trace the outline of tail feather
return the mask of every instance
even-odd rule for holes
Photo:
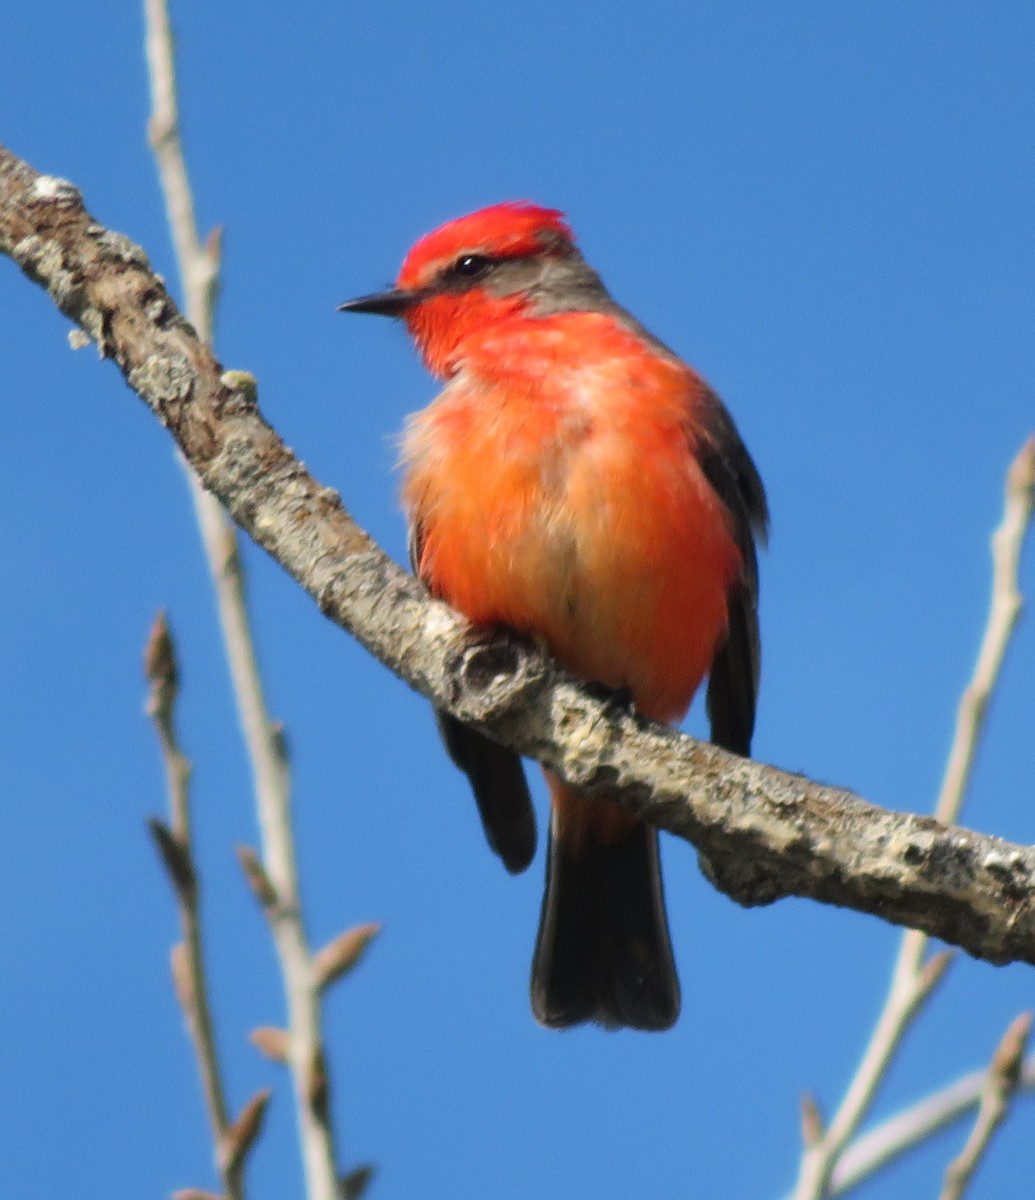
[[[532,971],[531,992],[534,1015],[544,1025],[560,1029],[591,1020],[607,1028],[629,1027],[644,1030],[665,1030],[675,1023],[679,1013],[680,996],[664,906],[656,830],[636,823],[620,840],[604,842],[587,835],[579,845],[568,848],[552,826],[548,850],[547,883]]]
[[[492,850],[500,857],[508,871],[515,874],[525,870],[534,856],[536,845],[535,816],[520,757],[514,752],[495,742],[441,710],[435,709],[435,715],[443,741],[452,759],[467,775],[474,793],[486,837]]]

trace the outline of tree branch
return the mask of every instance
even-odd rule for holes
[[[595,699],[534,648],[509,637],[479,638],[449,607],[427,598],[418,583],[388,559],[346,513],[337,494],[313,479],[260,416],[249,376],[228,375],[180,315],[140,248],[91,220],[74,185],[38,173],[0,146],[0,251],[12,257],[96,343],[170,432],[204,483],[238,523],[302,585],[329,618],[348,631],[404,681],[443,708],[547,766],[589,794],[611,796],[640,818],[693,843],[707,858],[716,884],[743,905],[765,903],[793,894],[868,912],[898,924],[916,927],[992,962],[1035,961],[1035,850],[921,817],[878,809],[847,792],[734,756]]]
[[[180,747],[176,730],[175,711],[179,688],[179,673],[175,645],[163,612],[156,615],[145,650],[145,673],[150,685],[146,710],[154,725],[165,769],[171,820],[169,824],[152,817],[148,824],[178,901],[182,938],[173,948],[171,958],[173,981],[194,1048],[216,1150],[216,1162],[226,1200],[245,1200],[244,1169],[248,1149],[240,1150],[234,1124],[229,1116],[216,1045],[202,943],[198,880],[193,857],[190,793],[191,766]],[[260,1121],[269,1095],[261,1092],[248,1108],[256,1110]]]
[[[993,579],[990,607],[974,673],[960,700],[954,737],[936,809],[936,819],[948,825],[960,814],[988,707],[1014,629],[1020,617],[1022,602],[1017,583],[1021,548],[1030,518],[1035,480],[1035,441],[1030,441],[1021,450],[1007,472],[1003,520],[992,536]],[[819,1200],[828,1195],[842,1153],[865,1117],[909,1029],[944,976],[952,955],[943,951],[926,960],[929,934],[910,928],[902,936],[885,1002],[851,1083],[828,1126],[806,1141],[800,1164],[799,1177],[792,1200]]]
[[[320,988],[314,980],[312,958],[305,927],[291,815],[291,773],[282,730],[270,720],[246,600],[244,571],[236,532],[213,493],[205,490],[188,463],[184,464],[213,581],[232,683],[255,789],[256,804],[265,861],[279,903],[266,909],[284,983],[289,1032],[286,1057],[293,1079],[303,1162],[309,1200],[334,1200],[339,1191],[335,1142],[329,1103],[311,1104],[312,1063],[324,1058]],[[216,230],[204,245],[199,237],[190,182],[180,139],[173,36],[165,0],[145,0],[146,45],[152,104],[149,132],[182,279],[188,316],[203,341],[211,345],[219,281],[220,237]],[[324,1070],[325,1093],[330,1086]]]
[[[987,1069],[972,1072],[914,1103],[857,1137],[838,1158],[829,1182],[829,1195],[834,1198],[848,1193],[891,1161],[952,1124],[980,1105],[988,1080]],[[1031,1055],[1022,1063],[1017,1088],[1018,1093],[1035,1091],[1035,1055]]]
[[[964,1195],[996,1132],[1008,1115],[1009,1109],[1021,1083],[1024,1057],[1032,1022],[1030,1010],[1015,1018],[1003,1036],[993,1056],[981,1094],[974,1126],[961,1152],[948,1166],[940,1200],[959,1200]]]

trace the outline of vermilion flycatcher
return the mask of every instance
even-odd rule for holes
[[[427,588],[481,627],[506,627],[540,640],[571,673],[629,696],[641,713],[666,723],[681,720],[705,675],[712,741],[744,756],[750,752],[759,673],[755,539],[766,535],[767,509],[762,482],[725,406],[693,370],[613,301],[577,248],[561,212],[506,202],[452,221],[418,241],[406,258],[393,289],[346,303],[343,310],[402,317],[429,369],[447,384],[433,404],[410,419],[403,442],[404,502],[410,523],[412,564]],[[679,991],[665,914],[656,833],[612,804],[584,798],[546,771],[552,806],[546,887],[531,979],[532,1010],[543,1024],[561,1028],[592,1019],[607,1027],[668,1028],[679,1014]],[[519,756],[441,711],[437,718],[446,748],[470,779],[490,845],[513,873],[527,868],[535,849],[535,820]]]

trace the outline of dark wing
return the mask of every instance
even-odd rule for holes
[[[699,449],[701,465],[708,480],[731,513],[735,537],[744,562],[739,582],[730,591],[728,602],[728,633],[712,664],[707,692],[707,709],[714,744],[746,757],[750,752],[760,671],[760,644],[757,613],[758,587],[756,539],[764,544],[768,530],[768,508],[761,478],[726,408],[714,394],[709,394],[705,415],[705,442]]]
[[[526,869],[533,859],[536,847],[536,827],[534,811],[519,756],[437,707],[434,713],[443,742],[454,763],[467,775],[474,794],[488,843],[510,873],[518,873]],[[421,533],[416,522],[410,531],[409,548],[410,561],[415,574],[419,575]]]

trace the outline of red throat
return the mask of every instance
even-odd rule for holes
[[[464,294],[439,293],[410,308],[405,317],[406,325],[429,371],[440,378],[447,378],[455,373],[464,341],[473,334],[486,330],[494,324],[519,315],[527,308],[527,300],[521,293],[496,298],[481,288]]]
[[[453,375],[461,345],[468,337],[523,313],[528,307],[528,297],[517,291],[502,296],[482,287],[453,290],[439,286],[443,274],[462,256],[484,256],[499,260],[529,258],[569,253],[574,245],[573,235],[559,211],[525,203],[508,202],[491,206],[449,222],[420,239],[406,257],[396,281],[399,290],[427,294],[404,314],[406,323],[429,369],[441,378]]]

